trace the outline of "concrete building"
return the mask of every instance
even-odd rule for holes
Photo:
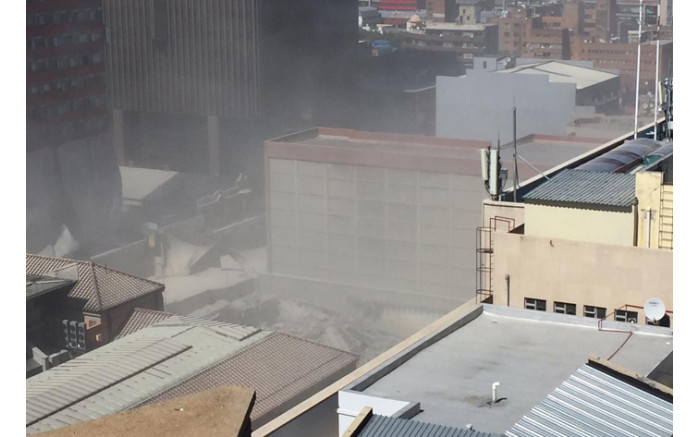
[[[659,425],[666,430],[672,417],[668,404],[670,390],[649,378],[666,365],[666,360],[672,352],[672,332],[665,328],[627,325],[607,320],[601,327],[596,320],[482,304],[476,305],[469,303],[458,308],[341,380],[254,432],[255,437],[269,436],[282,437],[303,430],[305,435],[341,435],[364,407],[371,407],[376,414],[465,429],[468,423],[478,432],[505,434],[541,404],[545,398],[586,363],[615,380],[612,385],[641,388],[638,380],[630,384],[629,375],[636,374],[648,387],[642,389],[645,397],[652,391],[653,403],[664,410],[662,418],[646,421],[633,420],[634,424],[646,433]],[[603,413],[599,411],[590,415],[590,424],[608,420],[615,421],[627,417],[622,409],[615,408]],[[623,334],[612,334],[607,331],[624,330]]]
[[[620,96],[620,79],[618,75],[599,70],[553,61],[540,63],[523,65],[510,69],[498,71],[502,74],[546,75],[550,83],[574,83],[576,87],[575,106],[593,106],[596,112],[602,113],[612,111],[618,108]]]
[[[494,0],[455,0],[458,7],[456,21],[461,24],[475,24],[480,23],[481,12],[487,10],[492,10],[494,6]]]
[[[129,334],[72,361],[70,366],[59,366],[27,380],[26,417],[27,434],[34,434],[108,416],[141,406],[171,400],[203,391],[232,385],[248,387],[256,391],[256,402],[250,413],[251,428],[256,428],[352,370],[357,357],[348,353],[284,334],[261,330],[256,328],[149,311],[137,311],[129,322]]]
[[[468,66],[472,65],[472,61],[475,56],[492,55],[498,54],[498,26],[491,24],[465,24],[428,22],[425,26],[410,31],[399,33],[403,40],[402,47],[407,50],[440,52],[453,54],[458,62]]]
[[[109,126],[105,72],[105,31],[102,2],[98,0],[88,0],[76,2],[49,2],[33,0],[26,2],[26,129],[26,150],[27,154],[26,177],[27,194],[26,199],[27,251],[55,256],[73,256],[74,251],[103,243],[118,209],[119,180],[112,145],[107,134]]]
[[[149,162],[149,153],[162,156],[167,152],[156,148],[153,136],[162,131],[157,125],[171,126],[170,151],[178,150],[179,162],[171,155],[168,160],[172,169],[193,171],[185,165],[196,163],[204,167],[197,170],[219,174],[222,127],[222,120],[239,122],[252,119],[260,114],[260,70],[259,47],[260,41],[259,2],[252,0],[231,0],[220,4],[195,2],[174,3],[165,1],[144,2],[107,0],[104,4],[109,43],[106,50],[108,91],[112,111],[115,146],[120,162],[134,161],[157,167],[156,162]],[[197,162],[202,155],[208,157],[205,163]]]
[[[580,37],[572,38],[572,60],[583,61],[592,61],[594,69],[615,70],[620,74],[623,100],[628,112],[633,111],[636,82],[637,44],[590,42]],[[640,81],[640,96],[645,96],[653,103],[656,60],[656,41],[649,41],[642,44],[641,50]],[[662,80],[672,76],[673,50],[673,41],[660,41],[660,53],[658,77]]]
[[[553,4],[552,12],[544,8],[537,8],[536,12],[525,8],[511,8],[499,16],[491,17],[489,23],[497,24],[499,36],[499,53],[512,56],[548,59],[570,59],[570,35],[577,33],[579,26],[579,16],[582,17],[582,4],[567,2],[562,4]]]
[[[32,325],[27,331],[27,342],[37,347],[36,356],[27,356],[28,374],[31,360],[40,366],[32,365],[38,371],[45,370],[84,352],[93,350],[112,341],[125,324],[135,307],[139,307],[162,310],[164,285],[126,274],[90,262],[46,257],[26,254],[27,293],[27,322]]]
[[[377,3],[380,10],[412,11],[416,11],[420,9],[418,0],[379,0],[375,3]],[[425,3],[425,1],[422,2]]]
[[[487,196],[481,176],[479,149],[489,147],[490,142],[364,132],[338,129],[317,128],[266,142],[268,238],[268,272],[285,291],[294,288],[327,300],[363,299],[367,301],[390,302],[398,300],[435,310],[445,311],[472,297],[467,285],[475,275],[474,230],[480,225],[481,201]],[[536,140],[530,139],[520,152],[535,168],[543,169],[588,150],[594,144],[583,141],[566,143],[565,138],[541,137]],[[521,169],[523,177],[538,174],[530,167]],[[504,144],[504,165],[511,163],[505,154]]]
[[[358,12],[358,24],[360,28],[372,29],[376,29],[378,24],[382,24],[382,20],[377,8],[369,6],[360,6]]]
[[[548,62],[493,72],[481,69],[468,70],[466,75],[461,77],[438,77],[436,96],[436,136],[451,138],[470,138],[490,141],[495,144],[500,133],[501,138],[513,138],[513,106],[517,107],[517,137],[534,134],[564,135],[568,125],[578,117],[594,115],[596,108],[602,110],[614,106],[619,77],[602,71],[555,62]]]
[[[480,299],[492,299],[495,304],[602,319],[611,318],[617,320],[665,326],[671,326],[673,313],[673,186],[670,178],[672,153],[666,153],[663,159],[650,165],[645,163],[655,153],[662,153],[657,144],[643,150],[634,142],[624,143],[630,136],[618,138],[518,186],[518,202],[485,202],[483,226],[477,249],[480,254]],[[661,320],[644,320],[643,306],[650,298],[659,298],[665,304],[666,314]],[[622,154],[634,165],[621,164]],[[614,170],[605,170],[602,165],[611,165]],[[611,172],[625,167],[622,174]],[[637,146],[637,157],[632,151]]]
[[[106,101],[103,12],[101,0],[89,0],[70,5],[56,4],[52,2],[28,1],[26,10],[27,24],[27,88],[27,152],[48,147],[56,147],[66,142],[98,136],[106,133],[108,128],[108,116]]]
[[[117,1],[107,0],[104,5],[109,38],[107,49],[108,90],[113,117],[115,146],[122,165],[132,161],[136,166],[215,175],[246,172],[256,176],[260,173],[262,139],[297,126],[321,123],[332,125],[351,119],[350,107],[354,88],[358,9],[352,2],[332,2],[316,0],[296,0],[293,5],[283,0],[228,0],[221,2]],[[349,105],[337,105],[340,100]]]
[[[472,275],[473,257],[469,249],[473,244],[473,224],[480,211],[474,209],[484,197],[478,151],[490,144],[483,142],[319,128],[268,141],[265,145],[268,191],[267,198],[268,226],[268,270],[273,274],[342,283],[372,290],[378,289],[413,295],[431,296],[436,304],[444,304],[444,309],[469,298],[464,283]]]

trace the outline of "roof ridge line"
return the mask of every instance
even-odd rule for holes
[[[94,261],[89,261],[89,264],[90,263],[98,267],[112,272],[121,274],[137,280],[148,282],[152,284],[160,286],[165,288],[165,284],[160,283],[146,278],[139,277],[123,271],[117,270],[107,266],[97,263],[92,262]],[[88,261],[83,261],[87,263]]]
[[[91,277],[95,291],[97,302],[97,306],[99,311],[102,311],[104,309],[102,303],[101,294],[100,289],[98,285],[96,276],[94,268],[94,264],[91,260],[89,263],[90,273],[91,271]]]

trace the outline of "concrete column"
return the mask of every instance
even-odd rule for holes
[[[124,165],[126,159],[125,155],[124,132],[124,117],[123,110],[116,109],[112,111],[112,121],[113,143],[118,162],[120,165]]]
[[[219,161],[220,142],[219,135],[219,118],[216,116],[208,116],[207,120],[208,126],[208,140],[209,162],[209,172],[211,176],[218,176],[220,172]]]

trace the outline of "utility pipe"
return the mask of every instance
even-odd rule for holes
[[[646,247],[650,249],[651,228],[651,210],[647,210],[645,213],[646,223]]]

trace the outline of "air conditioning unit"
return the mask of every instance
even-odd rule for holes
[[[77,325],[77,345],[78,349],[82,350],[86,350],[86,326],[84,322],[78,322]]]

